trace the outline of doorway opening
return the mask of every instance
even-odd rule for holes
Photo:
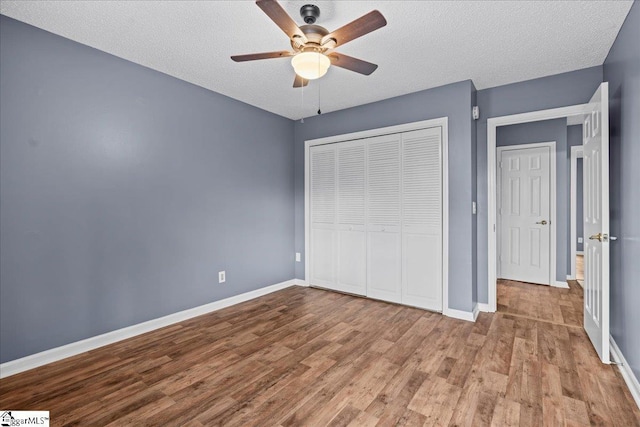
[[[575,146],[571,148],[571,157],[570,172],[571,176],[570,191],[570,201],[571,205],[570,218],[570,231],[571,235],[570,242],[570,272],[567,279],[577,280],[580,285],[583,286],[584,276],[584,259],[583,254],[584,236],[582,224],[583,222],[583,212],[582,181],[583,177],[582,170],[583,146]]]
[[[496,144],[497,128],[501,126],[553,119],[579,117],[582,121],[582,131],[584,167],[583,179],[584,187],[584,235],[589,237],[584,240],[584,256],[585,272],[583,310],[584,328],[602,362],[608,364],[610,360],[609,347],[609,294],[610,250],[609,243],[617,238],[609,236],[610,217],[609,208],[609,88],[607,82],[602,82],[594,93],[589,103],[578,105],[487,119],[488,218],[487,222],[488,240],[488,298],[487,311],[496,311],[497,306],[496,213]],[[569,271],[563,271],[563,279]]]
[[[497,174],[497,127],[550,120],[555,119],[583,117],[589,108],[589,103],[571,106],[491,118],[487,119],[487,129],[488,133],[487,144],[488,201],[487,207],[488,211],[487,231],[488,241],[488,298],[487,311],[495,312],[497,308],[497,267],[498,263],[497,254],[497,200],[498,194],[497,187],[498,183]]]

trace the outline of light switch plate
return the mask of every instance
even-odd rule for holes
[[[221,271],[218,273],[219,279],[219,283],[224,283],[226,280],[226,273],[225,271]]]
[[[301,253],[297,252],[296,251],[295,258],[296,262],[301,262]]]

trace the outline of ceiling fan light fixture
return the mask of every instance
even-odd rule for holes
[[[317,79],[325,75],[331,64],[331,62],[328,57],[323,54],[316,52],[302,52],[293,57],[291,63],[296,74],[304,79],[311,80]]]

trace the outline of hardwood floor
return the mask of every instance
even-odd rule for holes
[[[424,311],[315,289],[295,287],[14,376],[0,380],[0,408],[50,410],[52,425],[289,426],[498,425],[608,425],[627,426],[640,425],[640,414],[616,368],[601,364],[580,325],[581,290],[574,283],[569,290],[500,282],[498,286],[499,313],[481,313],[475,324]]]
[[[582,283],[584,280],[584,255],[576,255],[576,278],[578,282],[582,285]]]
[[[571,326],[577,326],[582,327],[583,321],[583,313],[582,288],[573,281],[571,281],[570,289],[566,290],[553,287],[500,279],[497,284],[498,306],[498,312],[509,314]]]

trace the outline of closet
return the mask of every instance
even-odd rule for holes
[[[311,285],[442,312],[443,202],[443,128],[438,126],[429,128],[319,145],[309,146],[309,269],[308,280]]]

